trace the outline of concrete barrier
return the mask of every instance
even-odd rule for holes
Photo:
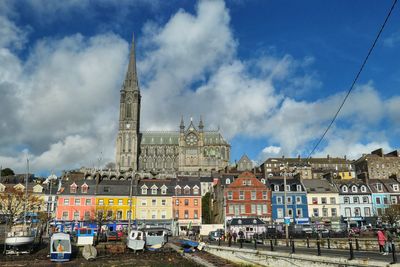
[[[247,264],[265,266],[275,266],[286,267],[303,266],[312,267],[333,266],[337,267],[354,266],[376,266],[378,267],[389,266],[389,264],[384,262],[376,261],[365,259],[355,259],[350,261],[345,258],[318,256],[299,254],[293,254],[282,252],[261,251],[250,249],[243,249],[228,247],[224,247],[209,245],[204,249],[208,252],[216,256],[241,264]],[[393,264],[392,266],[400,266],[400,264]]]

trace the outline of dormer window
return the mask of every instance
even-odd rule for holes
[[[85,182],[81,187],[81,193],[87,193],[88,191],[88,186]]]
[[[157,193],[158,187],[155,185],[154,184],[151,188],[151,193],[152,195],[156,195]]]
[[[357,191],[357,186],[353,185],[352,188],[352,192],[357,192],[358,190]]]
[[[225,182],[227,183],[225,184],[230,184],[231,182],[229,178],[227,178]]]
[[[184,193],[185,195],[189,195],[190,193],[190,187],[186,185],[184,188]]]
[[[382,192],[383,190],[382,184],[378,183],[376,184],[376,188],[378,192]]]
[[[147,195],[147,193],[148,187],[145,185],[144,184],[141,188],[141,191],[142,195]]]
[[[279,191],[279,185],[274,185],[274,191]]]
[[[347,186],[343,186],[342,189],[343,192],[348,192],[348,187]]]
[[[297,185],[297,191],[300,192],[302,191],[302,189],[301,185]]]
[[[292,191],[290,189],[290,185],[286,185],[286,191]]]
[[[194,195],[198,195],[199,193],[199,188],[197,185],[193,187],[193,193]]]
[[[262,180],[261,178],[261,183],[266,184],[266,182],[264,178]]]
[[[175,187],[175,195],[181,195],[182,191],[181,193],[181,188],[179,185]]]
[[[244,179],[242,183],[244,187],[246,184],[246,180],[245,181]]]
[[[77,184],[76,186],[75,181],[72,185],[71,183],[70,189],[70,193],[76,193],[77,189]]]
[[[394,184],[392,185],[393,191],[399,191],[399,185],[398,184]]]
[[[162,195],[166,195],[167,191],[167,188],[164,184],[161,188],[161,193]]]
[[[362,185],[364,186],[361,186],[361,192],[365,192],[364,193],[368,190],[366,190],[366,186]]]

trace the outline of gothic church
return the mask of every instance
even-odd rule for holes
[[[131,170],[141,172],[193,174],[200,172],[206,172],[214,170],[221,170],[228,166],[230,158],[230,146],[224,139],[219,131],[206,131],[201,118],[197,126],[190,119],[190,124],[186,128],[182,117],[178,131],[150,131],[140,132],[140,115],[141,97],[137,75],[135,53],[135,45],[133,39],[130,51],[130,56],[128,68],[125,79],[120,92],[120,106],[119,127],[116,145],[116,166],[117,170],[124,171]]]

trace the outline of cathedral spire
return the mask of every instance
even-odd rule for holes
[[[180,127],[180,131],[183,132],[185,128],[184,124],[183,115],[181,117]]]
[[[200,130],[202,131],[204,128],[203,119],[202,121],[202,116],[200,116],[199,127],[198,125],[199,129]]]
[[[135,46],[134,35],[133,33],[132,40],[130,51],[129,64],[124,83],[124,87],[123,89],[127,91],[138,91],[139,89],[137,75],[136,65]]]

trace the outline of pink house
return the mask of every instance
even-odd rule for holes
[[[63,185],[57,194],[58,194],[56,217],[57,220],[68,221],[86,221],[92,219],[94,214],[96,205],[95,200],[95,186],[94,181],[74,181]]]

